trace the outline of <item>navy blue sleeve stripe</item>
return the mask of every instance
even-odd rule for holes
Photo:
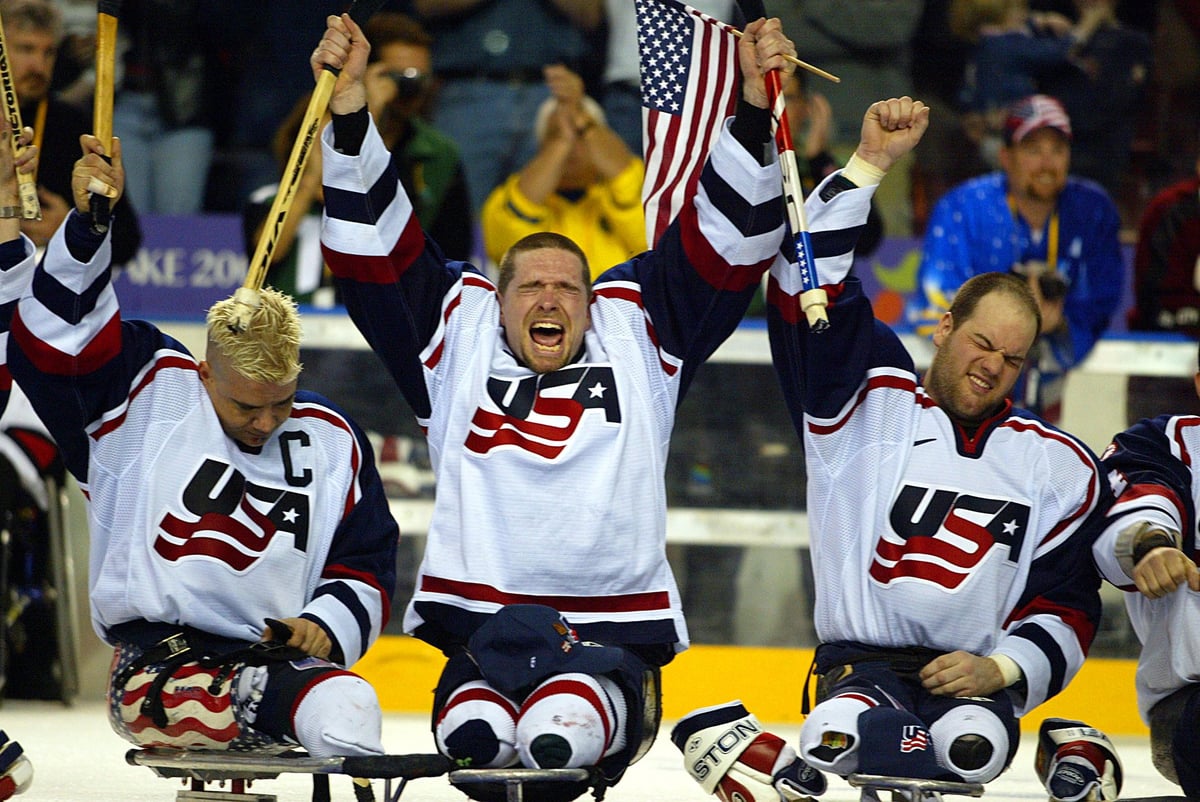
[[[1063,689],[1067,671],[1066,660],[1057,641],[1044,629],[1039,625],[1033,623],[1022,625],[1013,633],[1035,644],[1046,657],[1050,666],[1050,677],[1046,695],[1047,699],[1054,697]]]
[[[61,319],[73,326],[77,325],[95,309],[99,296],[110,283],[109,275],[111,268],[106,268],[81,294],[77,294],[39,267],[33,278],[33,293],[44,306]]]
[[[361,224],[374,224],[382,212],[394,201],[400,184],[392,170],[386,170],[366,193],[355,192],[328,187],[324,188],[324,200],[326,212],[333,218]]]
[[[811,234],[815,258],[825,258],[837,256],[851,252],[855,247],[865,225],[860,225],[848,228],[830,231],[815,232]]]
[[[705,167],[701,180],[712,203],[730,221],[741,221],[738,226],[744,238],[769,233],[780,225],[782,199],[776,196],[761,204],[751,204],[723,179],[710,164]]]
[[[333,597],[345,607],[354,617],[358,625],[360,637],[359,651],[365,651],[371,642],[370,637],[370,615],[357,594],[352,588],[342,581],[322,585],[317,590],[313,598],[327,595]]]

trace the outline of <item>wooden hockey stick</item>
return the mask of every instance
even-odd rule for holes
[[[243,331],[248,327],[251,316],[259,304],[259,293],[271,262],[271,258],[293,204],[308,157],[319,135],[321,121],[325,115],[339,72],[327,65],[318,80],[307,107],[275,197],[263,225],[242,286],[234,294],[234,299],[239,306],[231,327],[235,331]],[[356,0],[347,12],[360,26],[381,6],[384,0]]]
[[[106,156],[111,162],[113,129],[113,112],[117,34],[121,0],[98,0],[97,33],[95,55],[95,70],[96,76],[93,118],[93,134],[105,148]],[[89,209],[92,231],[103,234],[107,232],[111,222],[110,198],[102,194],[92,192],[89,199]]]
[[[9,65],[7,45],[3,33],[3,22],[0,20],[0,86],[4,97],[5,113],[11,129],[13,151],[15,156],[19,156],[26,148],[19,140],[23,126],[17,94]],[[41,219],[41,212],[37,192],[35,174],[18,170],[17,174],[19,195],[23,219]]]

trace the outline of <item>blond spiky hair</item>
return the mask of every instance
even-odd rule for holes
[[[235,301],[233,297],[215,303],[208,311],[207,320],[208,348],[217,348],[227,359],[230,365],[236,372],[253,381],[276,384],[286,384],[296,379],[300,373],[299,348],[301,337],[301,326],[296,305],[291,297],[272,288],[263,288],[258,292],[259,306],[254,309],[244,330],[239,331],[236,322],[245,312],[245,306]]]

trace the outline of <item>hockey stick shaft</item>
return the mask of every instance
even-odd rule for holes
[[[10,125],[14,155],[19,155],[26,149],[19,141],[23,127],[18,98],[8,59],[8,51],[3,32],[3,24],[0,20],[0,89],[3,93],[6,116]],[[17,170],[19,196],[23,219],[41,219],[41,214],[36,185],[36,179],[33,173]]]
[[[105,149],[105,153],[111,160],[113,131],[113,111],[115,80],[115,58],[120,4],[119,0],[101,0],[98,6],[95,64],[96,79],[94,97],[93,134]],[[92,229],[97,233],[106,233],[111,222],[111,210],[109,198],[101,194],[92,193],[89,198],[89,209]]]
[[[770,70],[765,77],[768,101],[772,109],[772,132],[780,159],[786,208],[790,227],[793,235],[793,254],[799,268],[801,281],[800,303],[812,331],[821,332],[829,326],[826,309],[828,301],[826,292],[820,287],[816,273],[811,238],[803,205],[804,201],[799,171],[786,111],[786,101],[782,88],[782,80],[779,70]]]
[[[278,190],[266,217],[248,265],[246,277],[234,296],[243,308],[233,326],[242,331],[248,324],[248,316],[258,304],[258,295],[272,261],[272,257],[292,207],[310,153],[318,139],[320,128],[339,74],[338,70],[326,66],[319,77],[307,107],[279,184]],[[347,12],[361,26],[382,4],[384,0],[356,0]]]

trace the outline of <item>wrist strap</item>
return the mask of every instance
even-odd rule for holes
[[[1177,548],[1173,537],[1161,531],[1154,531],[1147,534],[1136,543],[1131,553],[1132,561],[1135,567],[1150,551],[1161,547]]]
[[[858,158],[856,154],[852,154],[842,171],[842,175],[859,187],[865,187],[877,185],[881,182],[886,172],[878,167]]]

